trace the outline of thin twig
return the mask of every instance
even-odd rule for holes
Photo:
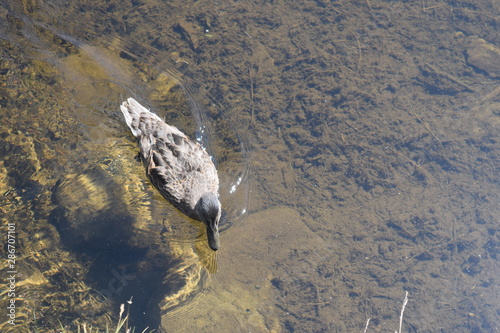
[[[370,0],[365,0],[366,4],[368,7],[371,13],[372,10],[371,5],[369,1]]]
[[[249,66],[250,87],[250,91],[251,107],[251,125],[253,126],[255,125],[254,106],[254,92],[253,73],[252,66]]]
[[[359,74],[361,64],[362,60],[362,50],[360,41],[357,35],[355,33],[354,37],[355,36],[357,42],[358,54],[357,74]]]
[[[369,323],[371,319],[372,318],[368,318],[366,323],[365,328],[363,332],[364,333],[366,333],[368,328]]]
[[[405,291],[405,296],[402,307],[400,316],[399,331],[398,333],[401,333],[402,331],[403,313],[404,315],[405,308],[407,304],[408,300],[408,291]]]
[[[480,92],[478,90],[463,82],[458,78],[441,70],[438,68],[428,63],[425,63],[425,65],[437,74],[443,76],[469,90],[470,91],[478,93]]]
[[[433,183],[433,178],[435,179],[434,177],[421,166],[411,159],[400,153],[393,147],[392,147],[394,152],[399,156],[403,158],[410,163],[416,168],[424,175],[425,175],[428,180],[432,183]]]
[[[413,108],[410,107],[410,110],[413,114],[425,127],[432,136],[436,141],[440,142],[440,141],[432,131],[427,123],[422,120],[422,118],[417,115],[413,109]]]

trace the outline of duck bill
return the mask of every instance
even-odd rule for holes
[[[219,249],[220,245],[220,241],[218,227],[208,227],[206,228],[207,232],[207,235],[209,247],[214,251],[216,251]]]

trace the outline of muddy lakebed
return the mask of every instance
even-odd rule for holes
[[[8,230],[15,230],[15,267],[3,260],[1,308],[8,310],[0,325],[2,332],[57,332],[61,325],[74,332],[83,325],[103,328],[117,323],[120,305],[125,304],[135,331],[147,328],[168,332],[363,332],[398,331],[405,292],[409,292],[402,325],[404,332],[492,332],[499,326],[499,216],[500,35],[500,6],[497,1],[299,1],[204,2],[114,1],[31,1],[0,4],[0,205],[5,243],[0,253],[8,259]],[[203,226],[179,214],[150,185],[136,156],[138,149],[121,116],[119,104],[131,95],[205,146],[217,164],[221,181],[221,201],[225,209],[220,250],[216,254],[206,247]],[[10,296],[11,274],[15,270],[14,296]],[[13,326],[7,305],[15,303]]]

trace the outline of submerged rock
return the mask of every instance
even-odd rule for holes
[[[466,38],[465,49],[468,64],[478,69],[487,73],[490,77],[500,78],[500,48],[495,45],[490,43],[483,39],[475,37]]]

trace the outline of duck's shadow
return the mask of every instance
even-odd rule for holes
[[[162,238],[161,232],[155,230],[151,232],[137,229],[134,225],[135,221],[122,199],[121,188],[107,172],[99,167],[94,167],[84,173],[67,177],[56,185],[53,192],[53,200],[57,207],[50,215],[50,221],[58,231],[64,246],[75,255],[80,264],[87,268],[87,273],[83,279],[90,288],[96,302],[106,302],[111,316],[118,314],[120,305],[125,304],[133,298],[130,307],[130,324],[140,329],[146,327],[155,328],[159,326],[161,315],[159,305],[164,298],[177,293],[188,284],[182,280],[185,275],[179,274],[179,270],[174,268],[180,265],[183,259],[180,255],[169,250],[169,246]],[[97,312],[103,307],[95,305],[95,316],[104,315]]]

